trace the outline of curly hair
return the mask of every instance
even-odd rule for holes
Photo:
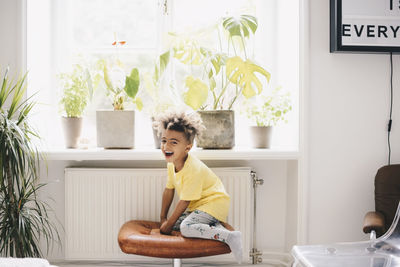
[[[201,119],[200,115],[196,112],[188,113],[182,110],[181,111],[175,110],[168,110],[168,111],[154,118],[153,128],[157,130],[159,137],[161,134],[162,130],[172,130],[184,133],[185,136],[188,142],[192,144],[196,135],[200,135],[205,128]]]

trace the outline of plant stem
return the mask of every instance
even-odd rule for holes
[[[10,157],[6,156],[5,160],[5,164],[6,170],[5,170],[7,182],[8,199],[9,198],[11,203],[13,204],[16,202],[15,197],[15,196],[13,193],[14,189],[13,186],[13,182],[11,170],[9,164],[9,158]]]
[[[204,78],[204,75],[207,75],[208,78],[207,68],[207,64],[211,63],[207,61],[206,63],[204,58],[203,60],[202,58],[203,73],[203,77],[201,78]],[[216,100],[216,96],[214,88],[213,90],[211,90],[211,86],[209,84],[209,87],[212,93],[213,97],[214,104]]]
[[[234,51],[235,56],[237,56],[237,54],[233,41],[232,37],[231,37],[228,39],[232,42],[232,46]],[[228,42],[229,42],[229,41],[228,40]]]
[[[230,110],[232,107],[234,103],[238,97],[241,93],[243,89],[241,89],[238,93],[237,86],[236,84],[236,94],[232,101],[231,102],[228,108]]]
[[[223,96],[226,90],[229,83],[227,82],[221,91],[220,95],[218,96],[217,101],[214,102],[214,106],[213,108],[214,110],[218,108],[217,107],[221,97]]]
[[[241,34],[241,39],[242,43],[245,56],[246,61],[247,59],[247,57],[246,48],[243,36]]]
[[[218,37],[220,48],[221,53],[222,51],[222,43],[221,39],[220,30],[218,26],[217,29]]]
[[[220,33],[220,29],[218,27],[217,29],[218,37],[220,47],[220,51],[222,55],[222,42]],[[221,69],[221,88],[225,87],[224,86],[224,77],[223,73],[224,73]],[[229,43],[228,45],[228,53],[229,51]],[[214,104],[215,102],[215,97],[214,99]]]

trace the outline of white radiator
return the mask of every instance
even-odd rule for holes
[[[165,187],[167,173],[166,169],[86,168],[65,168],[65,256],[67,260],[102,260],[135,259],[134,255],[127,255],[121,252],[117,240],[119,228],[127,221],[134,219],[159,221],[163,191]],[[243,235],[244,261],[246,259],[252,243],[253,223],[253,189],[250,168],[233,168],[213,168],[214,172],[220,177],[231,199],[231,203],[228,221],[234,228],[241,231]],[[233,255],[221,256],[217,259],[233,259]],[[176,202],[176,198],[170,208],[172,212]]]

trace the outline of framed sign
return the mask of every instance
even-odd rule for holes
[[[400,52],[400,0],[330,0],[330,52]]]

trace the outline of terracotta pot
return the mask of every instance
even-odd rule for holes
[[[203,121],[203,123],[206,128],[201,136],[197,137],[196,140],[197,146],[206,149],[229,149],[235,147],[235,128],[234,111],[230,110],[213,110],[211,111],[198,111]]]
[[[107,148],[134,148],[135,142],[134,138],[135,122],[135,110],[97,110],[96,115],[97,146]]]
[[[251,126],[250,129],[250,133],[251,137],[252,147],[257,148],[270,148],[271,144],[272,135],[273,127],[271,126]]]
[[[82,123],[83,119],[80,117],[62,117],[62,125],[64,133],[65,144],[67,148],[77,148],[78,146],[82,130]]]

